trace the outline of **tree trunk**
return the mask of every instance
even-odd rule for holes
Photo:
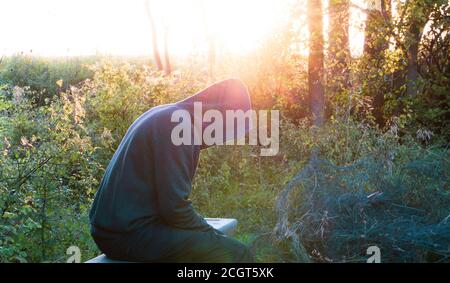
[[[377,8],[367,9],[367,17],[365,25],[365,29],[364,50],[364,55],[371,59],[376,59],[380,54],[386,47],[387,42],[384,37],[385,36],[384,32],[383,23],[383,16],[382,11]],[[382,4],[385,1],[381,0]]]
[[[378,78],[378,72],[382,67],[384,60],[384,51],[389,47],[389,43],[386,38],[387,32],[387,23],[391,21],[391,0],[378,0],[379,7],[373,7],[367,10],[367,17],[365,30],[364,51],[364,55],[367,61],[367,66],[369,73],[373,73],[373,77]],[[372,113],[376,122],[379,126],[383,127],[385,123],[384,114],[383,116],[385,100],[384,95],[387,90],[382,86],[373,85],[368,94],[373,98],[372,105],[373,108]]]
[[[166,75],[170,75],[172,71],[172,67],[170,61],[170,56],[168,43],[169,29],[170,28],[166,27],[164,29],[164,47],[165,65],[165,73]]]
[[[329,31],[329,46],[328,50],[329,58],[329,70],[330,74],[329,79],[329,85],[333,94],[342,92],[344,90],[349,86],[349,62],[350,56],[348,32],[349,26],[349,0],[330,0],[329,5],[329,16],[330,20]]]
[[[415,26],[410,28],[411,41],[407,49],[407,73],[406,77],[407,81],[406,86],[406,92],[408,97],[412,97],[416,95],[418,91],[418,87],[417,85],[419,76],[418,67],[418,57],[419,45],[421,37],[421,33],[419,28]]]
[[[208,58],[209,66],[209,77],[213,82],[215,79],[215,67],[216,53],[215,40],[210,36],[208,37],[209,49],[209,54]]]
[[[205,35],[208,45],[209,50],[208,51],[208,75],[210,80],[213,81],[215,80],[215,70],[216,52],[216,48],[215,39],[209,27],[209,18],[207,10],[204,1],[200,1],[201,6],[201,10],[203,26],[204,26]]]
[[[157,33],[155,24],[153,16],[151,12],[150,4],[150,0],[146,0],[146,9],[148,17],[150,22],[152,33],[152,40],[153,52],[155,63],[159,71],[163,71],[163,67],[160,54],[159,51],[157,39]]]
[[[433,9],[433,6],[439,2],[445,3],[445,1],[427,2],[422,2],[411,3],[409,7],[405,5],[403,8],[407,10],[408,25],[405,36],[405,46],[407,57],[406,82],[406,93],[408,97],[413,97],[418,94],[419,88],[418,90],[419,73],[418,58],[419,46],[425,26],[429,20]]]
[[[425,26],[429,19],[432,10],[432,6],[419,6],[410,10],[411,15],[409,15],[410,21],[406,36],[406,52],[407,54],[406,93],[408,97],[412,97],[418,94],[418,82],[419,76],[418,57],[419,47],[423,32]]]
[[[319,127],[323,126],[324,122],[324,90],[323,85],[324,63],[323,41],[322,6],[321,0],[308,0],[307,6],[309,37],[309,47],[308,70],[308,89],[313,121],[313,125]]]

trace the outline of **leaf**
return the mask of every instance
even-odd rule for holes
[[[10,219],[15,217],[16,215],[16,214],[9,212],[5,212],[3,216],[3,217],[8,219],[9,218]]]
[[[63,80],[61,79],[57,81],[56,80],[56,85],[57,85],[61,88],[63,85]]]

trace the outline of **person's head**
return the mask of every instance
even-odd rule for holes
[[[241,80],[235,79],[229,79],[217,82],[195,94],[178,103],[188,110],[193,120],[197,119],[202,122],[196,124],[197,126],[201,124],[201,133],[210,131],[213,127],[217,129],[219,125],[222,130],[222,137],[223,143],[232,139],[236,139],[243,138],[250,130],[252,126],[251,114],[248,119],[240,119],[235,116],[243,115],[252,109],[249,93],[246,86]],[[209,144],[202,143],[202,147],[207,147]],[[229,116],[236,115],[233,117]]]

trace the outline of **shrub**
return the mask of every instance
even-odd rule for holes
[[[314,156],[291,181],[280,195],[277,205],[278,221],[276,231],[280,239],[290,239],[298,261],[312,259],[318,261],[342,262],[363,261],[367,258],[366,251],[369,246],[376,245],[381,249],[382,262],[414,262],[447,261],[450,255],[448,248],[450,244],[449,200],[448,183],[449,162],[447,149],[431,148],[423,148],[413,141],[400,143],[394,129],[383,134],[375,130],[356,127],[331,124],[318,136],[318,147],[322,149],[320,157]],[[344,132],[352,140],[347,140],[336,130],[346,128]],[[345,142],[336,144],[340,154],[334,150],[337,140]]]
[[[16,86],[29,88],[32,92],[25,93],[30,94],[29,99],[36,105],[40,106],[45,104],[45,98],[52,98],[58,94],[69,89],[70,85],[76,85],[93,75],[87,65],[92,59],[73,57],[75,58],[54,59],[24,55],[18,55],[5,58],[0,66],[0,84],[6,84],[12,87]]]
[[[26,91],[20,100],[6,101],[4,93],[1,97],[2,113],[0,138],[2,153],[0,157],[0,238],[1,244],[0,261],[38,261],[55,260],[65,254],[65,244],[76,239],[69,237],[83,228],[86,209],[95,191],[102,168],[93,158],[94,149],[89,138],[76,118],[75,110],[66,96],[39,108],[33,108]]]

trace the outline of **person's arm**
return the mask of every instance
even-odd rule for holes
[[[154,152],[154,156],[155,162],[154,166],[155,180],[159,213],[164,222],[171,226],[181,229],[207,231],[214,229],[206,221],[206,220],[195,211],[189,198],[192,186],[191,179],[195,170],[195,154],[200,154],[193,151],[194,147],[190,145],[183,145],[177,146],[173,145],[170,139],[170,133],[167,135],[168,128],[159,131]]]

